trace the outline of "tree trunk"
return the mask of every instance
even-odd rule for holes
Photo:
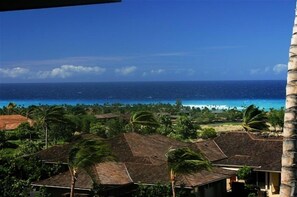
[[[175,188],[175,174],[173,170],[171,168],[170,173],[170,178],[171,182],[172,194],[173,197],[176,197]]]
[[[291,42],[289,53],[289,57],[287,78],[286,97],[286,107],[284,120],[283,137],[284,135],[283,142],[282,167],[281,172],[281,180],[280,197],[290,197],[297,196],[296,186],[297,176],[297,122],[297,9],[295,12],[295,18],[292,37]]]
[[[77,173],[75,169],[68,169],[70,170],[71,178],[70,193],[70,197],[74,197],[74,193],[75,185],[77,177]]]

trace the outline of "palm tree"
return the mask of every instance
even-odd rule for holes
[[[64,118],[65,113],[64,108],[63,108],[59,106],[42,106],[35,108],[34,112],[37,120],[36,120],[38,125],[42,127],[43,131],[45,134],[45,147],[48,148],[48,132],[50,125],[50,124],[61,123],[65,122],[65,116]]]
[[[295,10],[295,19],[293,29],[293,31],[289,53],[288,71],[287,75],[286,98],[286,104],[284,120],[283,139],[282,169],[281,170],[281,178],[280,197],[286,197],[297,196],[297,186],[296,188],[297,180],[297,170],[296,166],[297,156],[297,140],[296,136],[297,132],[297,82],[296,84],[297,76],[297,9]],[[297,5],[296,3],[296,9]]]
[[[72,147],[69,153],[68,162],[69,171],[71,176],[71,178],[70,197],[74,197],[74,194],[75,184],[78,177],[78,171],[82,169],[86,170],[88,172],[90,167],[96,163],[107,161],[111,161],[115,159],[114,158],[111,153],[111,151],[103,141],[95,140],[91,140],[83,139]]]
[[[270,127],[267,125],[267,121],[268,119],[266,113],[259,109],[253,105],[249,105],[243,113],[243,120],[242,127],[247,131],[257,131],[255,130],[261,131],[266,130]]]
[[[170,176],[172,191],[172,196],[174,197],[176,196],[175,189],[176,178],[177,174],[189,174],[197,172],[201,170],[209,170],[211,169],[211,165],[209,161],[204,158],[202,154],[193,151],[187,147],[183,147],[185,148],[172,149],[172,148],[168,151],[166,155],[167,157],[168,166],[170,170]]]
[[[11,102],[6,106],[7,110],[7,114],[10,115],[11,115],[14,110],[15,109],[17,105],[15,103]]]
[[[153,113],[146,111],[140,111],[133,114],[130,119],[130,123],[132,126],[132,130],[134,133],[135,129],[136,124],[137,125],[144,126],[148,126],[153,127],[155,128],[159,126],[159,124],[156,118],[154,117]]]

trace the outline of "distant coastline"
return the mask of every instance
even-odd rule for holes
[[[66,104],[71,105],[84,104],[89,105],[98,104],[102,105],[107,103],[112,104],[116,103],[127,104],[152,104],[157,103],[174,104],[177,100],[181,101],[183,105],[194,107],[204,107],[220,109],[236,108],[241,109],[251,104],[267,110],[271,108],[278,109],[285,106],[285,89],[286,81],[275,81],[272,80],[268,81],[193,81],[171,82],[110,82],[88,83],[64,83],[20,84],[0,84],[0,107],[6,106],[9,102],[13,102],[20,106],[39,105],[59,105]]]

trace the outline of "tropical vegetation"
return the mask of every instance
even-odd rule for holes
[[[178,148],[176,149],[170,148],[166,155],[167,157],[168,166],[170,171],[170,176],[172,192],[172,197],[176,197],[175,186],[176,182],[176,178],[178,174],[189,174],[197,172],[201,170],[211,170],[211,166],[210,162],[206,159],[204,157],[201,153],[197,152],[195,152],[187,147],[183,148]]]
[[[78,177],[78,172],[82,170],[83,170],[87,171],[90,175],[90,167],[95,164],[101,162],[114,160],[114,158],[111,153],[111,151],[103,141],[101,140],[82,139],[73,146],[69,152],[68,163],[69,170],[71,177],[70,197],[74,197],[74,194],[75,184]]]
[[[268,130],[269,126],[268,127],[267,120],[268,120],[267,115],[264,111],[253,105],[249,105],[244,111],[243,114],[243,118],[242,127],[247,131],[263,131]]]
[[[45,105],[24,107],[13,104],[0,108],[0,115],[7,115],[20,114],[32,120],[33,124],[26,123],[22,123],[14,130],[0,131],[0,168],[5,170],[12,162],[33,154],[45,148],[50,147],[56,144],[62,144],[70,142],[73,138],[79,134],[91,133],[97,135],[102,139],[107,138],[111,138],[126,132],[137,132],[144,135],[155,134],[159,134],[184,141],[194,141],[199,138],[206,139],[213,138],[219,134],[212,126],[218,124],[232,124],[239,125],[243,120],[244,115],[249,113],[236,109],[221,110],[204,108],[194,108],[183,106],[179,100],[176,105],[164,104],[160,103],[156,104],[141,104],[129,105],[115,104],[93,105],[79,105],[73,106],[69,105],[51,106]],[[282,116],[282,111],[272,109],[266,112],[259,110],[267,115],[267,120],[273,128],[282,129],[282,124],[280,120]],[[33,176],[29,179],[22,176],[13,179],[24,187],[29,188],[31,182],[50,175],[41,169],[41,176]],[[1,174],[4,180],[8,182],[3,182],[8,192],[17,184],[10,184],[13,177],[8,174],[17,174],[16,168],[10,168],[11,172]],[[80,158],[71,156],[82,154],[79,150],[87,150],[82,148],[83,144],[77,144],[74,148],[69,159]],[[77,159],[70,163],[69,169],[84,169],[87,165],[77,165]],[[114,118],[98,118],[97,115],[114,114]],[[46,169],[43,164],[39,164],[42,168]],[[110,153],[106,150],[107,156]],[[75,176],[75,172],[71,171]],[[272,129],[273,133],[276,130]],[[23,184],[25,180],[26,184]]]

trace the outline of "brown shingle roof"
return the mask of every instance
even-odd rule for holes
[[[221,149],[228,158],[213,162],[216,164],[227,166],[244,166],[244,165],[256,167],[258,168],[254,170],[279,171],[281,171],[282,142],[282,138],[270,140],[272,139],[259,138],[246,132],[232,132],[223,134],[213,140]]]
[[[96,115],[94,116],[98,119],[109,119],[118,118],[121,116],[119,114],[107,113],[108,114],[102,114]]]
[[[212,162],[215,161],[227,158],[227,157],[222,151],[218,145],[212,140],[208,140],[208,141],[197,142],[196,144],[198,148],[205,156],[208,160]]]
[[[145,136],[135,133],[126,133],[105,141],[110,145],[112,152],[117,158],[117,162],[98,163],[92,171],[95,175],[95,179],[102,184],[111,185],[123,185],[131,183],[153,184],[160,183],[166,184],[169,183],[169,171],[167,165],[167,160],[165,155],[169,148],[183,147],[187,146],[197,150],[197,146],[195,144],[182,142],[159,135],[151,135]],[[224,179],[231,176],[234,172],[230,172],[225,170],[214,168],[212,172],[203,171],[190,175],[177,177],[177,185],[181,184],[185,184],[186,187],[198,186]],[[65,161],[65,154],[67,159],[69,149],[71,144],[49,148],[38,155],[45,160],[50,161],[58,160]],[[213,158],[221,158],[219,153],[218,157],[215,153]],[[211,147],[215,145],[210,143]]]
[[[34,182],[32,185],[35,186],[42,186],[60,188],[68,188],[70,189],[71,178],[70,173],[71,172],[67,171],[51,177],[50,178]],[[91,190],[93,187],[93,183],[91,177],[84,171],[79,171],[77,180],[75,185],[75,189],[78,190]]]
[[[57,162],[67,163],[68,161],[68,155],[71,148],[72,144],[66,144],[62,145],[58,145],[51,147],[47,149],[42,150],[37,153],[36,152],[37,157],[38,157],[42,160],[48,163],[59,163]]]
[[[177,178],[177,184],[184,184],[188,187],[200,186],[204,185],[229,178],[234,175],[236,174],[236,172],[228,170],[223,169],[221,168],[215,167],[210,171],[203,170],[193,174],[187,175],[182,175],[178,177]]]
[[[169,183],[169,175],[168,171],[167,164],[165,163],[158,165],[145,164],[128,162],[125,164],[130,175],[134,183],[139,184],[139,183],[146,184],[157,184],[155,183],[165,184]]]
[[[21,123],[28,122],[31,126],[33,125],[33,121],[32,120],[25,117],[21,115],[0,115],[0,130],[12,130],[17,128]]]
[[[188,145],[190,144],[182,142],[160,135],[146,135],[146,136],[130,132],[132,133],[126,133],[118,136],[109,140],[110,146],[112,148],[113,152],[117,157],[119,161],[126,162],[130,162],[146,164],[156,164],[165,163],[166,159],[165,155],[169,148],[190,146]]]
[[[106,162],[102,163],[99,163],[94,166],[94,171],[96,175],[97,180],[100,184],[109,185],[123,185],[133,183],[129,175],[125,165],[124,163],[110,162]]]

